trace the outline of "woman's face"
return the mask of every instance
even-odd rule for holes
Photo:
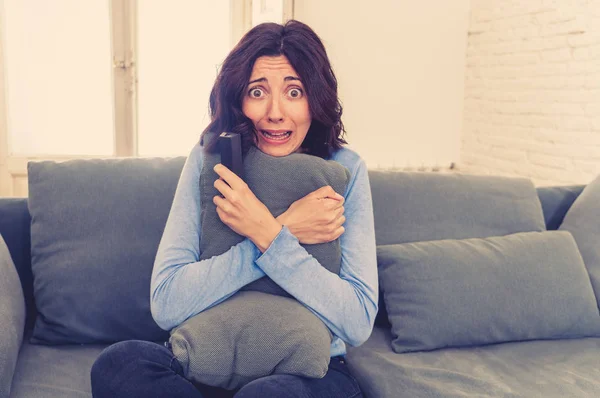
[[[245,116],[252,120],[258,136],[257,146],[263,152],[273,156],[284,156],[300,151],[300,147],[306,136],[311,123],[311,118],[308,103],[303,85],[298,75],[285,56],[264,56],[256,59],[242,104],[242,110]]]

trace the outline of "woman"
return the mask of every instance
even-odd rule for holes
[[[154,265],[151,290],[151,310],[157,325],[169,331],[196,314],[225,300],[244,286],[266,275],[316,314],[333,333],[329,371],[321,380],[289,375],[272,375],[258,379],[235,391],[193,384],[183,377],[182,368],[167,346],[143,341],[124,341],[109,347],[100,356],[92,368],[92,388],[94,397],[221,397],[306,397],[310,396],[351,397],[361,396],[359,386],[348,370],[344,358],[347,344],[358,346],[370,336],[377,311],[378,291],[372,201],[366,165],[356,153],[344,147],[342,113],[337,94],[337,83],[321,40],[308,26],[297,21],[290,21],[284,25],[269,23],[259,25],[247,33],[224,61],[210,96],[211,123],[203,133],[227,131],[241,133],[245,150],[254,144],[263,152],[276,157],[302,152],[339,162],[352,173],[343,197],[330,187],[322,187],[292,204],[286,212],[275,218],[239,177],[222,165],[217,165],[214,170],[221,177],[213,184],[222,195],[213,197],[221,221],[246,239],[220,255],[199,262],[200,200],[198,181],[202,166],[203,151],[212,151],[211,143],[193,148],[183,169]],[[328,242],[340,238],[342,261],[339,276],[322,267],[301,245]]]

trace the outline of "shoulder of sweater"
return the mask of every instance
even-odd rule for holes
[[[192,160],[197,161],[198,159],[202,159],[203,149],[203,147],[198,143],[196,143],[192,148],[190,152],[188,157]]]
[[[187,158],[187,162],[196,167],[193,168],[199,172],[197,173],[200,173],[202,166],[203,163],[204,149],[199,143],[196,143],[192,148]]]
[[[331,160],[336,161],[344,166],[352,173],[354,173],[359,164],[363,161],[359,154],[355,151],[347,147],[343,147],[332,154]]]

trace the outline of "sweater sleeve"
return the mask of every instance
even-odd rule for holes
[[[353,346],[361,345],[371,334],[377,310],[378,300],[378,281],[376,261],[376,252],[372,200],[367,168],[363,160],[359,159],[351,174],[351,179],[345,194],[345,231],[340,238],[342,255],[342,261],[339,275],[333,273],[325,268],[300,245],[296,237],[284,226],[267,250],[256,260],[256,264],[274,281],[306,306],[322,320],[334,334]]]
[[[163,330],[170,330],[196,314],[223,301],[247,284],[264,276],[264,272],[253,263],[261,253],[257,247],[247,238],[221,255],[200,261],[199,240],[201,199],[199,189],[199,179],[203,161],[202,147],[196,145],[188,157],[182,170],[171,208],[155,259],[151,281],[151,311],[154,319]]]

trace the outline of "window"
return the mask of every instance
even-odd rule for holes
[[[113,155],[113,126],[111,54],[109,6],[107,1],[82,2],[75,0],[54,0],[50,2],[33,0],[8,0],[3,2],[2,15],[7,124],[10,153],[34,155]]]
[[[209,0],[180,0],[167,2],[161,1],[144,1],[138,3],[138,152],[140,156],[187,155],[209,122],[208,111],[209,95],[220,65],[230,50],[232,39],[232,30],[230,26],[230,2]]]
[[[25,164],[26,159],[49,157],[60,158],[98,156],[163,156],[186,155],[209,122],[208,98],[220,65],[234,44],[253,25],[267,21],[279,22],[292,16],[292,0],[143,0],[101,0],[90,2],[75,0],[6,0],[0,3],[2,30],[4,81],[7,87],[5,98],[8,156],[19,157],[18,164]]]

